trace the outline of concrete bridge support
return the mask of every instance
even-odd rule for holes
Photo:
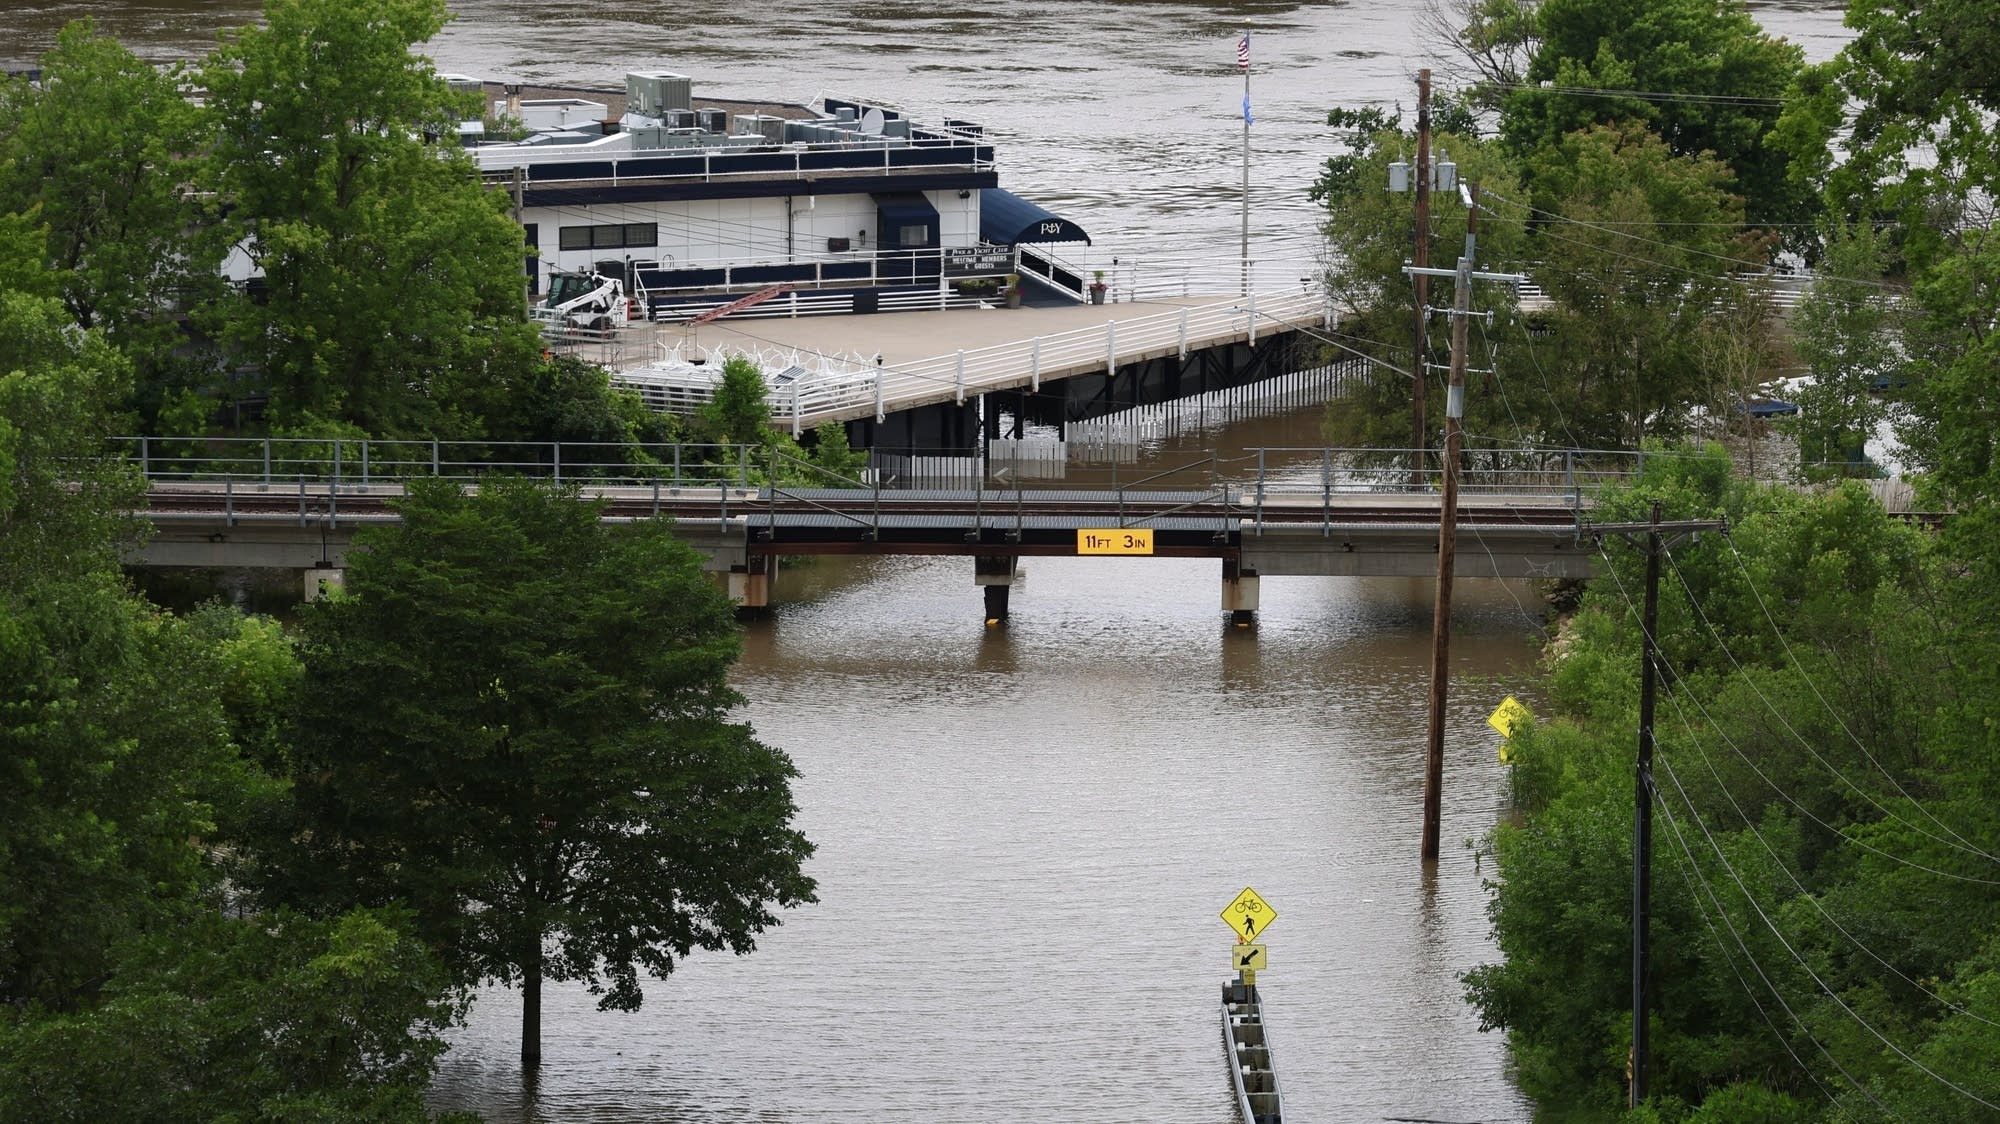
[[[743,565],[731,565],[725,576],[727,593],[741,610],[758,613],[768,610],[771,602],[772,587],[777,565],[777,555],[751,555]]]
[[[1012,584],[1019,571],[1019,558],[1015,556],[979,556],[974,557],[975,569],[974,582],[983,590],[985,618],[990,625],[1007,620],[1009,613],[1009,596]]]
[[[344,569],[321,564],[321,566],[305,569],[303,573],[304,601],[312,602],[341,591],[344,587]]]
[[[1230,614],[1232,624],[1247,625],[1253,622],[1259,606],[1260,578],[1256,571],[1244,568],[1237,559],[1224,559],[1223,566],[1221,608]]]

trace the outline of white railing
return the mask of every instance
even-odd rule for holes
[[[912,139],[869,137],[850,142],[789,142],[733,147],[662,149],[608,149],[602,145],[554,146],[489,145],[470,150],[483,176],[511,173],[514,168],[559,169],[572,165],[610,164],[608,173],[571,178],[618,183],[706,182],[739,177],[808,177],[831,171],[871,170],[921,172],[943,168],[969,168],[988,172],[998,167],[989,144],[930,129],[937,136]],[[623,172],[620,165],[661,160],[701,160],[701,170],[666,175],[640,168]],[[895,159],[896,152],[963,152],[962,160]],[[809,167],[804,157],[837,154],[844,158],[834,168],[816,161]],[[528,186],[571,181],[559,175],[531,176]],[[750,156],[759,157],[755,168],[730,167],[731,161]],[[791,156],[790,166],[771,167],[772,156]]]
[[[871,416],[881,421],[888,413],[946,401],[964,402],[968,396],[1025,385],[1038,391],[1042,380],[1102,369],[1115,373],[1121,356],[1177,349],[1181,355],[1224,340],[1243,338],[1254,344],[1260,336],[1302,326],[1322,326],[1328,307],[1317,291],[1270,295],[1252,294],[1246,298],[1120,320],[1095,326],[858,372],[860,377],[829,379],[826,386],[799,385],[790,396],[774,395],[773,415],[796,433],[819,424]]]

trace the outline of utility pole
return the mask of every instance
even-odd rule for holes
[[[1413,377],[1412,449],[1411,486],[1420,489],[1424,483],[1423,453],[1428,447],[1426,416],[1427,326],[1428,273],[1413,273],[1415,300],[1414,343],[1411,370]],[[1418,71],[1417,151],[1414,169],[1415,231],[1412,261],[1419,271],[1429,267],[1429,232],[1431,175],[1429,154],[1431,119],[1430,109],[1431,71],[1425,68]]]
[[[1662,523],[1660,502],[1653,502],[1648,523],[1590,526],[1585,531],[1600,539],[1607,534],[1646,536],[1646,582],[1642,612],[1642,655],[1635,782],[1631,955],[1632,973],[1631,1050],[1629,1056],[1628,1106],[1636,1109],[1647,1097],[1650,1044],[1648,1012],[1652,1002],[1650,983],[1650,943],[1652,826],[1655,791],[1653,776],[1655,704],[1660,661],[1657,640],[1658,587],[1665,534],[1693,536],[1704,530],[1727,531],[1726,520],[1703,520]]]
[[[1634,863],[1632,905],[1632,1026],[1630,1106],[1635,1108],[1646,1099],[1649,1046],[1648,1006],[1649,992],[1654,730],[1654,716],[1658,655],[1656,631],[1661,545],[1660,527],[1661,505],[1657,500],[1651,506],[1651,526],[1647,534],[1646,584],[1642,618],[1642,665],[1637,757],[1635,775]]]
[[[1427,865],[1438,862],[1440,847],[1444,717],[1448,685],[1451,604],[1455,564],[1458,476],[1463,443],[1464,379],[1466,371],[1472,283],[1478,281],[1520,282],[1520,275],[1475,272],[1478,186],[1474,183],[1466,188],[1467,222],[1464,250],[1455,271],[1433,270],[1415,266],[1407,268],[1413,277],[1448,276],[1455,278],[1451,361],[1446,408],[1443,478],[1439,518],[1439,537],[1430,688],[1428,702],[1422,861]]]

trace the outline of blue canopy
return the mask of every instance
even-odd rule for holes
[[[1079,225],[1058,216],[1041,206],[1004,189],[986,188],[981,190],[981,238],[985,243],[1000,245],[1034,243],[1091,242],[1090,237]]]

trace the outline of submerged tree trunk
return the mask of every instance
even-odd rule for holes
[[[522,968],[523,987],[521,1053],[523,1068],[531,1070],[539,1066],[541,1059],[540,1037],[543,959],[542,943],[538,932],[523,961]]]

